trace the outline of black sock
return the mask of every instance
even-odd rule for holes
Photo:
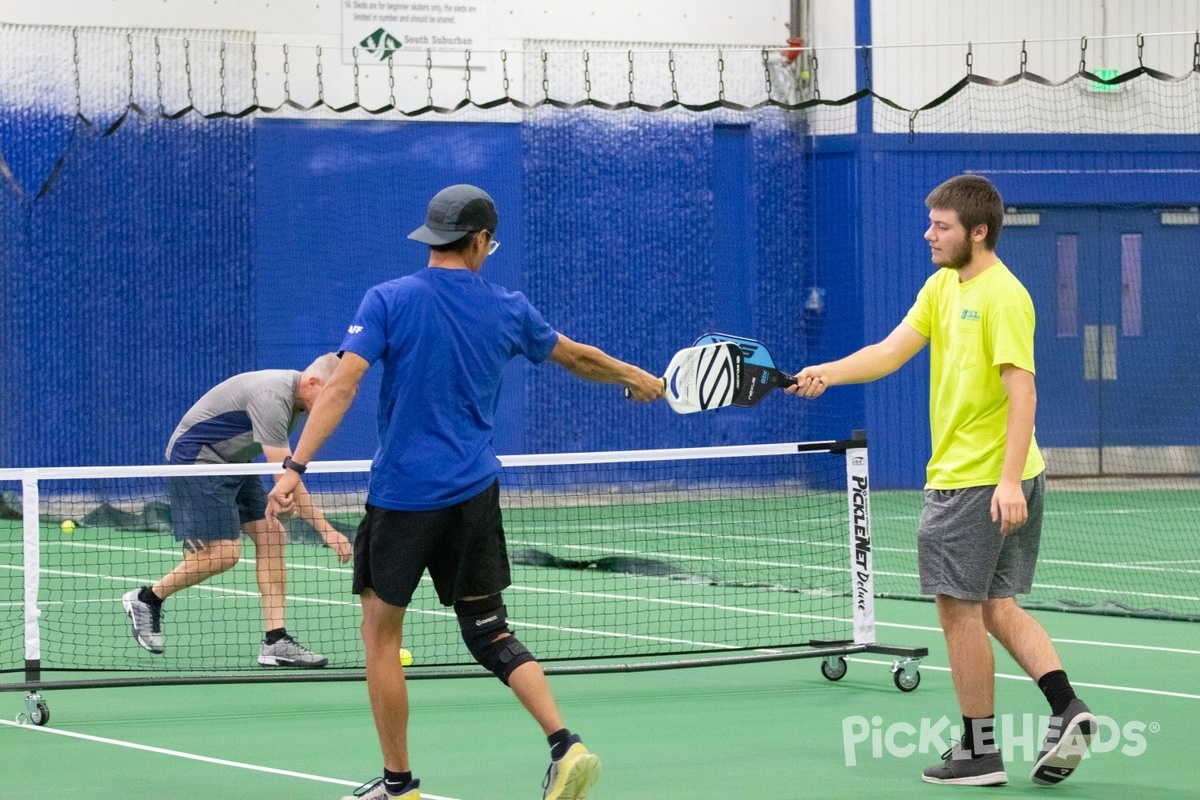
[[[384,785],[385,791],[396,796],[403,791],[412,780],[412,772],[394,772],[384,768]]]
[[[980,718],[970,718],[963,715],[963,736],[961,742],[961,748],[975,757],[982,755],[997,752],[994,735],[995,718],[992,716]]]
[[[264,638],[264,644],[270,645],[279,641],[287,635],[287,632],[285,627],[278,628],[266,631]]]
[[[565,754],[569,747],[569,740],[571,735],[569,729],[563,728],[547,737],[551,750],[551,756],[552,760],[560,760]]]
[[[1050,705],[1053,716],[1062,717],[1071,701],[1077,699],[1064,670],[1054,670],[1043,675],[1037,683]]]
[[[156,606],[160,606],[164,601],[155,594],[150,586],[143,586],[139,592],[138,596],[138,600],[149,605]]]

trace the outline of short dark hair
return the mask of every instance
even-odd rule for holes
[[[467,233],[455,241],[442,245],[430,245],[430,249],[435,252],[450,253],[458,253],[465,252],[471,245],[475,236],[481,231],[478,230]],[[490,230],[488,235],[493,235]]]
[[[1000,194],[992,183],[982,176],[974,175],[959,175],[947,180],[934,189],[926,199],[926,206],[932,210],[954,210],[969,234],[979,225],[987,225],[985,246],[990,252],[995,250],[1003,222],[1004,208]]]

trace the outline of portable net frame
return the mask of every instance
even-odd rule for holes
[[[867,448],[862,438],[837,442],[505,457],[499,481],[514,584],[504,592],[511,626],[551,672],[633,671],[815,657],[844,672],[846,654],[868,652],[900,656],[898,685],[915,689],[917,663],[927,650],[881,645],[875,641]],[[261,566],[249,541],[237,566],[166,600],[163,617],[165,653],[153,655],[135,642],[120,598],[171,570],[182,554],[172,532],[169,494],[201,474],[266,475],[274,465],[0,470],[0,482],[14,508],[0,523],[4,583],[14,590],[22,577],[23,601],[0,601],[0,615],[15,635],[0,644],[0,672],[24,673],[24,681],[3,686],[9,689],[271,680],[339,680],[360,678],[365,664],[357,634],[361,614],[350,589],[350,568],[339,564],[310,526],[291,520],[286,557],[288,630],[330,661],[322,671],[263,668],[256,659],[263,626],[256,572]],[[426,575],[406,615],[405,645],[416,656],[410,677],[485,676],[464,647],[453,610],[442,606]],[[304,481],[328,520],[353,537],[365,499],[369,462],[315,462]]]

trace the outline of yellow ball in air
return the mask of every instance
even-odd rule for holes
[[[76,526],[72,520],[69,519],[62,521],[60,527],[63,534],[68,535],[72,534]]]
[[[407,648],[400,648],[399,653],[399,657],[401,665],[406,667],[412,664],[414,659],[412,654]]]

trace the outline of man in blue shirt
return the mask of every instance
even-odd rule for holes
[[[318,401],[284,473],[270,494],[268,515],[291,513],[304,467],[339,424],[370,364],[382,359],[384,370],[378,414],[379,447],[372,464],[366,514],[355,542],[353,591],[361,597],[369,695],[384,758],[384,778],[363,789],[362,800],[419,799],[419,781],[411,776],[407,748],[408,701],[403,670],[398,659],[405,611],[426,568],[443,604],[455,609],[466,645],[476,660],[506,683],[547,734],[552,758],[545,785],[544,800],[583,800],[598,777],[599,761],[564,725],[540,664],[508,629],[501,591],[511,584],[499,503],[499,462],[493,450],[493,424],[504,365],[519,354],[537,364],[549,360],[588,380],[623,385],[635,401],[648,402],[662,396],[662,382],[651,374],[555,332],[525,297],[488,282],[477,273],[500,244],[494,237],[498,219],[492,197],[477,187],[457,184],[441,191],[430,201],[426,223],[408,237],[430,245],[429,269],[373,287],[365,296],[341,346],[341,361]]]

